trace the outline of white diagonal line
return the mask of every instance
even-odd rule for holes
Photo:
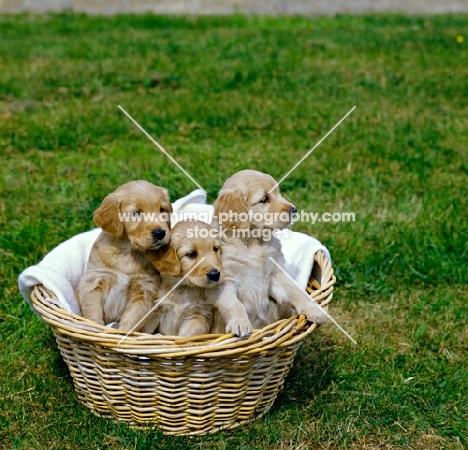
[[[120,104],[118,107],[137,127],[146,135],[148,139],[156,145],[175,165],[195,184],[203,191],[206,192],[196,180],[172,157],[153,137],[147,133],[145,129],[135,120],[133,118]]]
[[[190,274],[206,257],[203,257],[194,267],[190,269],[188,273],[179,281],[175,284],[173,288],[160,299],[145,315],[138,323],[134,325],[130,331],[119,341],[117,345],[120,345],[121,342],[128,337],[128,335],[132,333],[149,315],[153,311],[158,307],[160,303],[161,303],[180,285]]]
[[[352,341],[355,345],[357,344],[356,340],[351,337],[338,323],[323,307],[314,301],[285,270],[285,269],[278,264],[272,257],[269,257],[279,269],[281,269],[286,276],[300,289],[300,291],[304,293],[313,304],[321,310],[337,327],[340,331]]]
[[[328,131],[324,137],[310,150],[296,163],[292,169],[283,176],[280,181],[276,183],[276,185],[267,193],[270,193],[280,185],[284,180],[286,178],[309,156],[335,129],[353,112],[356,107],[357,106],[354,106],[332,129]]]

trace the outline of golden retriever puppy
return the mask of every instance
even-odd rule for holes
[[[270,258],[283,267],[284,261],[279,240],[273,235],[273,231],[286,229],[292,222],[297,209],[281,195],[274,179],[269,175],[253,170],[243,170],[230,177],[222,188],[215,203],[215,216],[222,229],[222,238],[223,252],[222,259],[225,276],[223,297],[220,302],[236,299],[245,307],[243,313],[238,315],[234,323],[226,324],[221,315],[215,314],[213,332],[231,332],[237,335],[246,336],[254,329],[261,328],[282,318],[291,317],[292,307],[300,314],[305,314],[308,320],[319,324],[326,320],[326,316],[316,304],[308,298]]]
[[[165,335],[192,336],[210,333],[213,316],[213,306],[218,296],[217,292],[223,280],[223,272],[221,258],[221,245],[218,235],[218,230],[200,221],[182,221],[177,223],[171,231],[171,241],[169,245],[158,251],[148,252],[148,257],[155,265],[161,275],[162,280],[158,295],[160,303],[153,314],[147,320],[157,326],[157,331]]]
[[[94,214],[94,222],[103,229],[92,248],[86,270],[79,287],[79,299],[83,316],[102,325],[112,322],[119,322],[119,329],[130,330],[139,322],[152,307],[161,283],[160,276],[153,264],[147,259],[147,251],[160,248],[170,241],[170,214],[172,210],[167,191],[146,181],[133,181],[120,186],[117,190],[106,197]],[[136,331],[146,331],[144,322],[137,327]]]

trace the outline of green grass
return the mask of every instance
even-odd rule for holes
[[[10,449],[364,449],[456,449],[468,446],[468,323],[466,286],[468,257],[468,134],[468,29],[466,16],[412,17],[395,16],[316,18],[177,18],[144,16],[97,18],[73,15],[0,17],[0,281],[3,294],[0,305],[0,447]],[[283,194],[303,210],[318,212],[352,211],[357,215],[355,223],[298,223],[295,229],[315,235],[330,248],[338,278],[331,313],[360,342],[356,348],[330,324],[307,339],[273,408],[263,419],[240,429],[197,438],[165,437],[158,432],[139,432],[94,416],[77,402],[69,373],[58,352],[51,330],[28,309],[16,286],[18,274],[66,238],[93,227],[92,214],[104,195],[131,179],[143,178],[167,187],[174,200],[196,187],[116,109],[119,103],[148,130],[208,192],[212,202],[224,180],[238,169],[255,168],[280,178],[355,104],[357,109],[282,185]]]

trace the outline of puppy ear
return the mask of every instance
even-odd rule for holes
[[[239,229],[250,227],[248,220],[239,220],[239,215],[243,213],[248,214],[248,207],[244,198],[240,191],[231,191],[220,192],[214,206],[215,206],[215,214],[219,223],[229,228],[233,228],[234,226]]]
[[[169,275],[175,277],[180,276],[182,268],[176,252],[171,245],[167,245],[157,250],[149,250],[147,253],[148,260],[151,262],[162,275]]]
[[[99,208],[94,213],[93,220],[94,218],[95,223],[105,231],[110,233],[120,238],[124,236],[124,227],[122,222],[119,217],[119,202],[116,194],[113,193],[105,197]]]

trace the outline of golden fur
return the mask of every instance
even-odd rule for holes
[[[170,214],[172,210],[167,191],[148,182],[139,180],[127,183],[121,186],[113,193],[107,196],[94,214],[94,222],[104,230],[98,237],[92,249],[85,273],[79,288],[79,299],[83,316],[102,325],[115,321],[119,322],[119,329],[131,330],[152,307],[162,280],[153,264],[149,262],[146,252],[166,245],[170,238]],[[135,331],[148,331],[144,322]],[[121,220],[120,214],[128,214],[128,221]],[[144,214],[153,214],[152,218],[147,216],[145,221]]]
[[[277,186],[270,194],[269,192],[276,184],[275,180],[269,175],[254,170],[244,170],[237,173],[227,180],[221,190],[215,203],[215,215],[218,219],[220,226],[228,230],[222,239],[223,250],[222,261],[225,274],[225,298],[220,299],[220,303],[229,301],[242,304],[244,311],[236,317],[236,323],[225,323],[221,314],[215,314],[213,332],[230,332],[244,337],[254,329],[263,327],[280,319],[290,317],[293,306],[298,313],[305,314],[308,320],[318,323],[324,322],[326,317],[287,276],[271,261],[270,257],[283,267],[284,261],[279,240],[271,234],[269,241],[260,237],[252,237],[252,230],[260,231],[265,230],[280,230],[289,226],[296,211],[295,206],[282,197]],[[252,220],[242,222],[235,218],[221,221],[219,217],[231,211],[237,213],[252,213]],[[277,218],[271,223],[253,218],[254,213],[268,214],[277,214]],[[251,232],[250,236],[239,233],[244,229]]]
[[[158,300],[163,299],[155,312],[149,320],[158,327],[156,331],[166,335],[193,336],[210,333],[213,316],[213,304],[216,300],[217,291],[223,280],[223,272],[221,260],[221,243],[216,234],[217,230],[202,222],[196,221],[182,221],[177,223],[171,231],[171,241],[169,245],[158,251],[152,251],[148,253],[148,257],[155,265],[161,275],[162,281],[158,294]],[[214,237],[196,237],[199,230],[212,231]],[[185,276],[186,278],[176,288],[172,290]]]

